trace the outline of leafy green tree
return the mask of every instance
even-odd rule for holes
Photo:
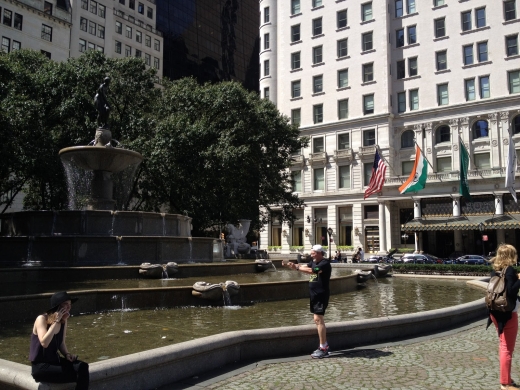
[[[194,234],[201,235],[216,230],[225,223],[234,222],[241,218],[253,220],[253,227],[257,228],[269,218],[272,207],[283,207],[282,218],[292,220],[291,209],[302,206],[302,202],[293,192],[289,168],[292,154],[306,144],[306,140],[300,139],[298,127],[289,124],[288,118],[283,116],[269,100],[259,98],[257,94],[248,92],[237,82],[199,85],[192,79],[184,79],[173,82],[165,82],[157,112],[157,125],[144,153],[147,158],[140,184],[140,207],[158,210],[161,205],[165,205],[171,213],[188,213],[193,219]]]

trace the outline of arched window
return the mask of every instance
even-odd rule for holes
[[[445,125],[444,125],[437,128],[435,134],[435,138],[436,144],[444,142],[450,142],[451,140],[451,131],[449,126]]]
[[[401,148],[409,148],[414,146],[414,135],[415,135],[413,130],[408,130],[404,132],[401,137]]]
[[[512,123],[513,130],[513,134],[519,134],[520,132],[520,115],[517,115],[517,116],[513,118]]]
[[[485,120],[479,120],[474,123],[472,127],[473,139],[477,139],[483,137],[488,137],[489,135],[489,126],[487,121]]]

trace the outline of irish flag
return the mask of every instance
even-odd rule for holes
[[[424,189],[426,183],[427,177],[427,161],[422,153],[420,148],[416,145],[416,156],[414,165],[413,169],[408,178],[399,189],[401,195],[408,192],[418,191]]]

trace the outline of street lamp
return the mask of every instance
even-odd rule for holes
[[[329,250],[329,262],[331,259],[331,237],[333,233],[333,230],[330,226],[327,230],[327,231],[329,238],[328,242]]]
[[[409,237],[407,233],[405,232],[402,236],[403,239],[405,244],[405,248],[408,246],[406,246],[407,244],[407,240]]]
[[[484,258],[485,254],[485,249],[484,245],[483,234],[485,227],[483,223],[481,221],[478,225],[479,230],[481,234],[482,251],[482,255]]]

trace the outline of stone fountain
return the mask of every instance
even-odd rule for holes
[[[24,211],[0,215],[0,267],[41,265],[54,266],[135,265],[143,263],[164,263],[210,262],[223,259],[222,246],[219,239],[191,237],[191,218],[186,215],[147,212],[115,211],[113,175],[140,164],[144,157],[137,152],[113,146],[111,131],[108,127],[109,106],[106,94],[110,79],[106,78],[96,94],[95,103],[98,110],[98,128],[92,145],[68,147],[60,150],[59,155],[67,170],[67,174],[78,170],[90,172],[92,177],[87,201],[84,209],[56,211]]]

